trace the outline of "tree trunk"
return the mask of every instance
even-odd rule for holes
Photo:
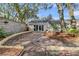
[[[60,3],[58,3],[57,6],[60,19],[61,31],[62,32],[64,32],[66,26],[65,25],[64,17],[62,4]]]
[[[71,4],[68,3],[66,4],[69,11],[69,14],[71,18],[70,22],[71,26],[71,28],[76,28],[76,20],[74,16],[74,12],[73,8]]]

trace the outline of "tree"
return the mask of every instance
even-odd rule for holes
[[[15,3],[12,4],[8,3],[6,4],[5,2],[4,4],[0,4],[0,8],[1,6],[0,10],[0,14],[5,18],[8,20],[11,19],[12,21],[12,19],[16,21],[17,20],[19,22],[23,23],[27,25],[26,22],[26,20],[33,17],[37,18],[38,6],[38,4],[32,4],[26,3],[28,4],[22,3],[23,4]]]
[[[38,17],[37,16],[36,14],[38,10],[37,5],[38,4],[21,4],[21,5],[17,3],[13,3],[15,4],[13,6],[16,13],[16,15],[18,19],[19,20],[24,23],[26,19],[34,17]]]
[[[66,4],[69,11],[69,14],[71,18],[70,23],[72,28],[76,28],[76,20],[74,16],[74,12],[73,5],[69,3]]]
[[[59,3],[56,4],[57,6],[58,12],[60,19],[61,31],[62,33],[65,29],[66,31],[66,24],[65,26],[64,16],[63,12],[64,12],[63,4]],[[42,4],[42,8],[46,10],[52,8],[55,4]]]
[[[7,19],[8,21],[11,15],[11,11],[9,7],[10,7],[9,3],[5,4],[7,3],[2,3],[4,4],[0,4],[0,12],[1,16]]]
[[[26,24],[26,27],[28,27],[25,21],[26,19],[34,17],[37,17],[36,12],[37,14],[38,9],[38,5],[36,4],[21,4],[21,5],[16,3],[15,2],[13,6],[16,13],[16,15],[19,21],[22,23]]]
[[[55,4],[57,5],[57,7],[60,19],[61,31],[62,33],[64,31],[66,27],[65,24],[63,11],[63,5],[60,3]]]

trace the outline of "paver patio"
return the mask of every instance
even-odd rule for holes
[[[50,39],[47,37],[46,36],[43,36],[43,33],[41,32],[39,33],[39,32],[32,32],[27,34],[23,34],[23,35],[13,38],[9,40],[3,44],[4,46],[7,45],[7,46],[18,46],[18,45],[21,45],[24,46],[24,53],[22,54],[23,56],[36,56],[37,55],[38,56],[42,55],[43,56],[43,55],[49,55],[50,56],[50,55],[56,55],[56,54],[50,54],[49,52],[51,52],[51,51],[47,50],[47,48],[48,46],[59,46],[59,47],[62,46],[62,47],[74,46],[72,44],[66,44],[61,41],[60,41],[56,39]],[[76,55],[78,55],[78,53]],[[74,53],[73,55],[75,55]],[[60,51],[60,50],[57,50]],[[72,55],[72,54],[69,54]],[[53,52],[54,52],[54,51]],[[72,53],[72,52],[71,52]],[[68,55],[68,54],[67,54]]]

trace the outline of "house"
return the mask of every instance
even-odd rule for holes
[[[50,27],[50,25],[48,21],[46,20],[36,20],[38,19],[30,21],[28,25],[29,25],[30,28],[34,31],[45,31],[49,29]]]
[[[32,31],[39,31],[37,32],[41,31],[39,32],[48,31],[53,31],[54,30],[51,25],[51,23],[55,22],[54,23],[56,22],[59,26],[59,22],[58,21],[54,21],[46,19],[42,18],[44,19],[32,19],[32,20],[28,22],[28,24]],[[57,29],[57,31],[58,31],[58,30]]]

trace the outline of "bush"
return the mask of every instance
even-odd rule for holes
[[[79,31],[77,29],[71,28],[67,30],[69,33],[76,33],[74,34],[79,33]]]
[[[51,23],[51,27],[55,30],[59,29],[58,25],[55,23]]]
[[[3,30],[5,29],[1,28],[0,29],[0,38],[4,38],[9,35],[8,34],[8,33]]]

